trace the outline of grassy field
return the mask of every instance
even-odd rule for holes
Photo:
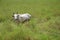
[[[0,0],[0,40],[60,40],[60,0]],[[15,12],[22,13],[26,13],[26,12],[31,14],[32,16],[31,20],[29,22],[22,24],[20,23],[19,25],[12,20],[13,11],[14,12],[17,13]]]

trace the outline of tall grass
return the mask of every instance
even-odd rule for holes
[[[60,40],[60,0],[0,0],[0,40]],[[23,23],[18,24],[15,22],[14,21],[12,18],[13,12],[24,13],[28,12],[29,13],[33,16],[32,17],[30,21],[22,24]]]

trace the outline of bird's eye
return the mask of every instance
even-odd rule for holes
[[[12,17],[14,17],[13,15]]]

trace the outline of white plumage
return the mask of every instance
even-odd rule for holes
[[[13,16],[14,20],[16,20],[20,22],[24,22],[30,20],[31,16],[29,13],[24,13],[26,14],[14,14]]]

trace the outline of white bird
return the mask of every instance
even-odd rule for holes
[[[29,13],[19,14],[14,13],[13,16],[14,20],[21,22],[29,21],[31,19],[31,15]]]

